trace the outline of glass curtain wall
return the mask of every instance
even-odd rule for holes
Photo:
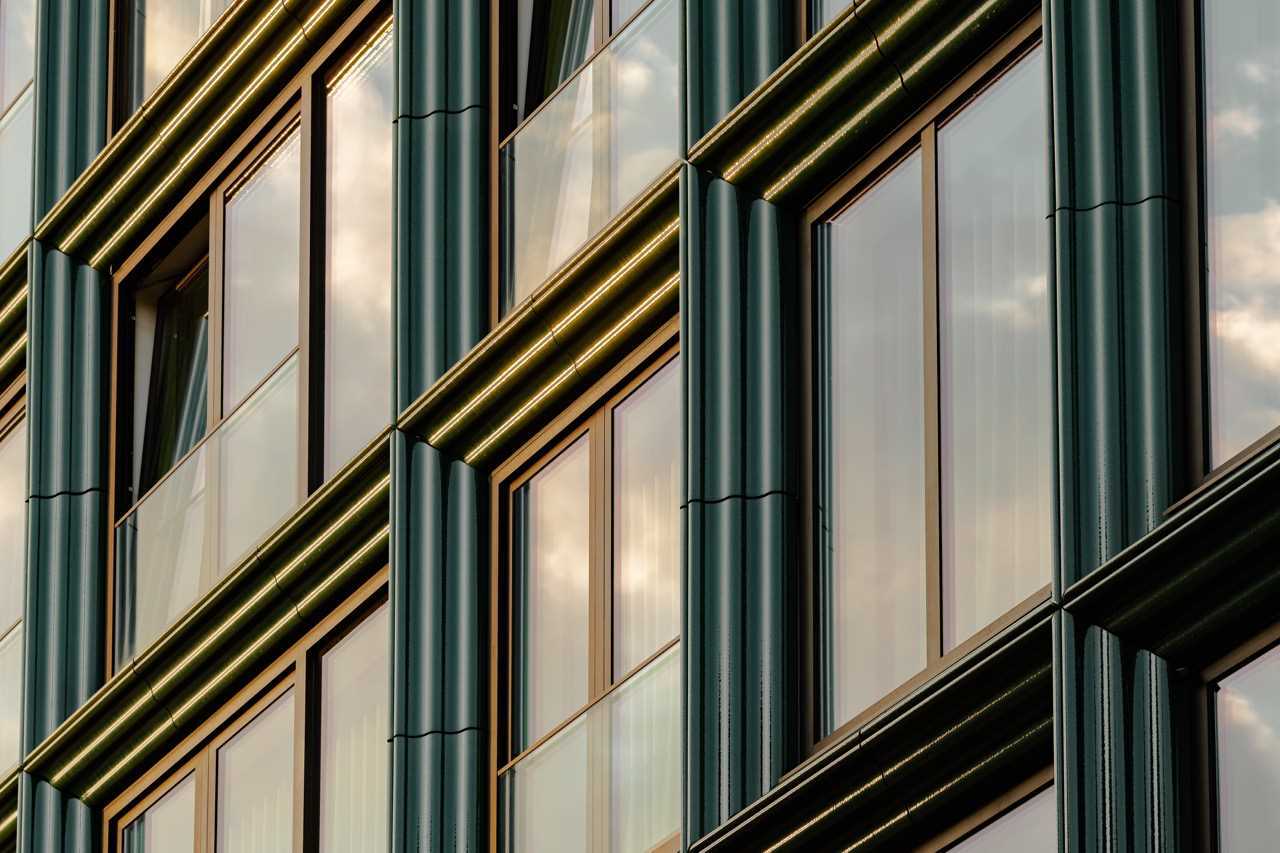
[[[1047,180],[1043,53],[1037,47],[948,121],[925,128],[919,148],[813,229],[819,466],[815,502],[818,554],[818,666],[823,685],[818,729],[828,735],[1045,586],[1051,576],[1052,372],[1047,276]]]
[[[0,779],[19,761],[23,687],[22,674],[23,646],[23,604],[25,599],[27,503],[27,445],[26,422],[22,420],[0,438],[0,531],[5,531],[0,537]]]
[[[1250,853],[1273,848],[1275,839],[1280,837],[1280,814],[1274,806],[1280,799],[1280,650],[1274,649],[1217,682],[1214,692],[1218,853]]]
[[[130,111],[135,111],[159,86],[192,47],[235,0],[129,0],[130,61],[127,77]]]
[[[626,853],[678,849],[680,814],[680,659],[679,654],[680,438],[670,415],[681,408],[679,362],[671,362],[596,418],[587,433],[563,450],[512,495],[514,659],[512,663],[512,760],[499,772],[500,848],[509,851],[563,850]],[[605,558],[595,542],[607,543]]]
[[[1207,243],[1206,312],[1210,410],[1209,453],[1211,466],[1219,466],[1280,425],[1280,297],[1280,6],[1267,0],[1202,0],[1203,96],[1205,163],[1204,235]]]
[[[293,850],[294,790],[294,699],[291,691],[275,702],[217,751],[216,853],[289,853]]]
[[[947,849],[953,853],[1055,853],[1058,849],[1058,827],[1055,789],[1051,787],[1033,796],[960,843]]]
[[[0,262],[9,257],[32,232],[32,170],[34,147],[34,93],[33,80],[35,64],[36,0],[0,0],[0,188]]]
[[[188,776],[124,829],[122,853],[194,853],[196,843],[195,834],[196,812],[196,785],[194,776]]]

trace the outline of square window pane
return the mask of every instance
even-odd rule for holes
[[[291,692],[278,699],[217,751],[217,853],[292,853],[293,785],[294,698]]]
[[[514,493],[513,596],[515,643],[515,736],[518,750],[530,745],[586,703],[590,686],[588,677],[590,542],[590,439],[584,435]]]
[[[1049,582],[1052,558],[1053,372],[1047,276],[1048,222],[1044,55],[1039,47],[938,132],[942,509],[943,623],[944,650],[950,650]]]
[[[128,853],[195,853],[195,776],[188,776],[124,829],[124,850]]]
[[[1215,699],[1219,838],[1221,853],[1245,853],[1273,849],[1280,834],[1280,813],[1274,805],[1280,801],[1280,650],[1272,650],[1219,682]]]
[[[617,407],[613,412],[614,477],[613,544],[614,566],[613,591],[613,678],[624,676],[680,633],[679,569],[681,564],[680,495],[680,458],[682,443],[679,414],[682,410],[679,360],[675,360],[661,369]]]
[[[818,226],[815,233],[816,279],[819,283],[817,396],[821,454],[818,505],[822,674],[826,682],[823,733],[831,732],[925,667],[927,635],[923,316],[922,161],[916,152],[830,223]]]
[[[301,134],[295,129],[226,203],[224,245],[223,352],[223,412],[228,413],[297,346],[299,315],[300,194]]]
[[[329,94],[327,165],[328,182],[326,318],[325,477],[333,475],[387,425],[391,417],[392,167],[393,69],[391,31],[387,32],[350,67]]]
[[[1211,455],[1212,465],[1222,464],[1280,424],[1280,352],[1276,343],[1280,322],[1280,128],[1280,6],[1272,0],[1205,0],[1203,8],[1205,183],[1205,228],[1208,252],[1207,293]]]

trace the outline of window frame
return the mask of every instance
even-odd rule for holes
[[[1052,579],[949,651],[943,653],[941,440],[940,348],[937,157],[937,131],[989,89],[1024,58],[1043,44],[1042,14],[1038,9],[1019,22],[991,49],[856,164],[815,195],[804,207],[798,226],[801,337],[803,349],[801,390],[805,424],[802,434],[802,613],[801,680],[803,698],[801,732],[805,759],[827,750],[994,636],[1050,599]],[[922,263],[924,290],[923,311],[925,455],[925,541],[927,658],[925,667],[850,719],[835,725],[829,734],[821,736],[825,686],[819,667],[819,629],[822,613],[819,592],[817,493],[820,484],[817,454],[819,450],[816,380],[818,288],[822,287],[814,272],[814,227],[845,212],[916,151],[922,153]]]
[[[612,414],[649,379],[680,358],[678,317],[671,319],[625,357],[495,468],[490,478],[490,506],[494,508],[490,522],[489,695],[489,779],[488,850],[498,852],[499,781],[504,774],[587,713],[683,640],[683,628],[629,671],[615,675],[612,670],[613,482]],[[517,752],[512,726],[516,661],[512,627],[516,618],[512,607],[514,516],[511,508],[515,492],[579,439],[589,434],[590,510],[590,563],[588,663],[588,700]]]
[[[257,677],[205,716],[205,720],[102,810],[102,849],[106,853],[124,852],[123,834],[127,826],[194,773],[196,814],[193,853],[216,853],[217,750],[253,723],[273,703],[292,690],[294,698],[293,747],[293,852],[300,853],[316,849],[319,842],[321,794],[320,774],[323,763],[321,744],[323,658],[326,653],[361,627],[367,619],[389,604],[389,568],[385,566],[259,673]]]
[[[950,850],[992,825],[1027,802],[1055,785],[1055,768],[1051,763],[988,802],[978,809],[925,842],[914,847],[914,853],[935,853]]]
[[[299,505],[324,484],[324,438],[326,366],[325,300],[328,283],[325,252],[327,201],[327,98],[331,83],[341,77],[353,59],[371,46],[370,40],[393,21],[389,0],[365,0],[279,89],[232,144],[194,181],[192,187],[111,274],[112,328],[110,367],[111,418],[109,439],[108,510],[111,528],[108,542],[105,635],[106,678],[115,673],[116,528],[208,440],[211,436],[292,358],[298,357],[298,451]],[[288,137],[295,127],[300,132],[298,334],[296,346],[229,410],[223,412],[222,383],[223,343],[222,336],[224,220],[225,202]],[[133,389],[134,340],[131,316],[135,284],[200,229],[208,229],[204,260],[194,260],[184,278],[208,265],[209,349],[206,427],[204,437],[141,495],[132,495]]]

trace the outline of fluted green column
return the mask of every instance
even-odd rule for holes
[[[1058,755],[1058,790],[1063,853],[1091,853],[1095,851],[1139,851],[1146,853],[1174,853],[1192,848],[1189,813],[1189,783],[1195,752],[1187,746],[1195,739],[1190,727],[1190,691],[1170,662],[1148,651],[1136,648],[1110,633],[1061,610],[1055,617],[1056,689],[1055,725]]]
[[[1155,526],[1185,484],[1185,452],[1182,442],[1183,318],[1184,284],[1179,263],[1181,207],[1178,131],[1178,54],[1172,9],[1157,0],[1048,0],[1045,27],[1051,70],[1053,148],[1052,211],[1057,301],[1063,588],[1070,585]]]
[[[487,781],[485,591],[487,581],[486,476],[406,432],[393,432],[391,585],[393,673],[392,700],[392,849],[398,853],[478,850],[485,846]],[[395,244],[395,415],[402,411],[478,341],[485,330],[488,300],[488,4],[456,0],[404,0],[396,3],[397,75]]]
[[[789,0],[686,0],[686,56],[687,76],[685,101],[688,142],[691,146],[777,68],[790,52],[794,39],[795,5]]]
[[[105,495],[109,385],[110,315],[109,281],[103,274],[39,241],[32,241],[30,263],[28,393],[30,498],[28,506],[28,565],[22,750],[25,755],[91,696],[103,680],[105,547],[109,522]],[[35,92],[34,212],[37,220],[55,203],[106,142],[108,0],[44,0],[38,4]],[[19,850],[25,853],[82,853],[97,849],[100,836],[98,812],[25,773],[20,784]]]
[[[796,609],[795,586],[800,561],[800,503],[797,485],[799,344],[795,326],[793,224],[783,210],[688,165],[682,177],[682,242],[681,333],[686,405],[686,489],[683,519],[685,540],[686,772],[686,839],[694,842],[770,789],[795,759],[798,698],[794,690]]]

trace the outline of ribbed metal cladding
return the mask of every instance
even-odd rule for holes
[[[104,577],[107,519],[106,478],[110,335],[110,303],[107,279],[99,272],[35,240],[30,246],[29,345],[28,349],[29,487],[23,756],[91,696],[103,680]],[[107,0],[45,0],[38,4],[34,171],[34,213],[37,220],[55,203],[105,143],[107,110],[107,42],[109,7]],[[22,853],[90,851],[97,845],[97,811],[25,773],[20,782],[18,848]]]
[[[1090,851],[1146,851],[1166,853],[1193,849],[1187,802],[1194,750],[1190,749],[1188,689],[1165,659],[1125,642],[1112,633],[1083,621],[1064,610],[1055,615],[1056,734],[1061,849],[1067,853]]]
[[[772,788],[795,758],[797,697],[793,691],[795,607],[794,585],[799,568],[800,506],[796,476],[799,343],[795,335],[793,224],[781,210],[689,165],[682,174],[682,242],[681,331],[686,407],[684,531],[686,698],[686,840],[694,842]]]
[[[775,70],[787,56],[793,43],[794,4],[786,0],[741,0],[734,2],[719,0],[686,0],[685,12],[687,142],[691,146]]]
[[[487,674],[484,591],[487,581],[486,476],[402,430],[392,433],[392,818],[392,851],[473,851],[485,846],[487,739],[483,700]],[[395,3],[397,98],[395,137],[395,299],[394,422],[399,414],[479,341],[485,330],[488,307],[489,3],[455,0]]]
[[[1173,15],[1167,5],[1152,0],[1048,0],[1044,23],[1051,70],[1053,175],[1050,212],[1057,307],[1062,538],[1062,587],[1068,587],[1155,526],[1183,486],[1185,476],[1181,432],[1184,285],[1178,258],[1181,227],[1177,84],[1179,59]]]

